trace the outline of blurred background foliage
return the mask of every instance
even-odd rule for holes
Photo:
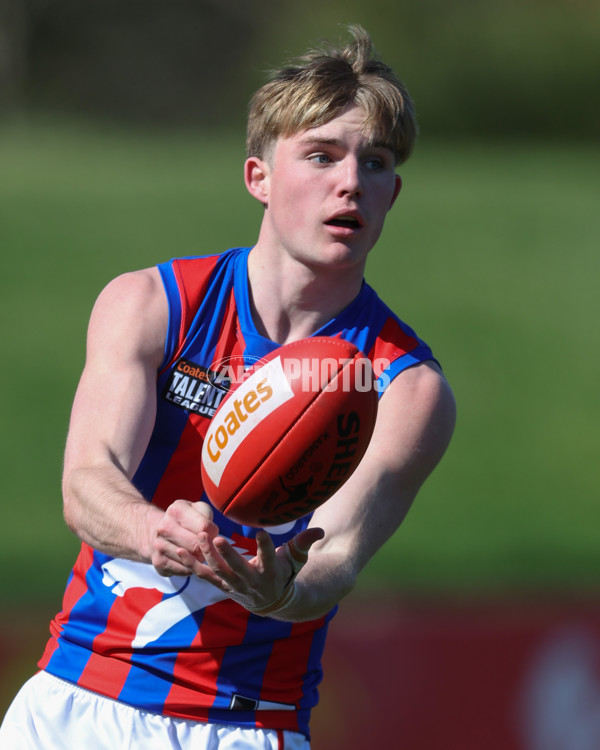
[[[404,189],[369,265],[368,278],[383,297],[433,345],[453,384],[459,404],[459,426],[449,453],[424,489],[402,530],[372,563],[362,581],[363,588],[400,588],[407,592],[494,592],[519,589],[596,590],[600,565],[598,423],[600,419],[597,286],[600,275],[600,96],[600,5],[590,0],[468,0],[288,2],[269,0],[0,0],[0,244],[4,260],[0,286],[0,322],[5,366],[0,369],[3,543],[0,549],[1,601],[45,601],[54,609],[77,546],[60,514],[60,467],[69,409],[83,360],[86,322],[95,296],[113,275],[179,255],[209,252],[255,241],[261,210],[246,195],[241,176],[246,101],[270,68],[323,40],[345,36],[341,25],[359,22],[369,30],[382,55],[404,79],[416,100],[422,135],[415,154],[402,169]]]
[[[522,135],[597,138],[600,121],[600,4],[591,0],[454,0],[451,4],[445,0],[341,0],[290,2],[278,0],[47,0],[0,0],[0,105],[5,112],[60,111],[130,122],[220,127],[223,123],[243,125],[244,112],[240,105],[263,79],[265,70],[323,38],[336,37],[341,23],[359,22],[368,28],[385,57],[406,81],[418,103],[422,129],[429,134],[442,135],[514,137]]]

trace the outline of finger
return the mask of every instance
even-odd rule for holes
[[[249,573],[253,572],[252,566],[224,537],[217,537],[214,541],[214,545],[218,552],[229,568],[238,578],[247,578]]]
[[[206,531],[214,537],[218,534],[218,527],[212,522],[213,514],[212,509],[207,503],[201,502],[194,503],[183,500],[176,500],[166,510],[163,520],[163,527],[168,530],[173,529],[182,528],[194,534]]]
[[[179,561],[187,568],[188,574],[193,574],[198,576],[200,573],[207,569],[207,565],[204,563],[204,559],[201,552],[192,553],[188,550],[181,547],[175,549],[174,554]]]
[[[166,567],[159,567],[155,565],[154,567],[156,571],[159,575],[163,577],[182,576],[187,577],[191,575],[191,571],[187,567],[183,565],[178,565],[170,560],[166,562]]]
[[[258,566],[261,571],[275,567],[277,558],[276,549],[270,534],[263,529],[256,534],[257,550],[257,560]]]
[[[168,577],[176,575],[189,576],[192,571],[186,560],[178,554],[179,550],[173,550],[169,555],[162,551],[156,551],[153,555],[151,561],[155,569],[161,576]]]
[[[158,529],[153,544],[155,552],[159,559],[169,559],[178,562],[182,560],[179,550],[184,549],[202,563],[204,561],[197,534],[194,534],[187,529],[170,521],[165,520],[161,528]]]
[[[198,540],[198,534],[205,531],[211,539],[218,535],[218,527],[211,521],[212,513],[210,506],[205,503],[192,503],[178,499],[167,510],[157,528],[155,544],[165,557],[177,560],[176,548],[185,549],[199,561],[203,563],[204,559]]]
[[[221,580],[233,585],[238,580],[238,575],[232,569],[226,561],[222,553],[229,556],[229,552],[234,552],[223,537],[218,537],[219,548],[214,544],[214,540],[206,533],[201,533],[198,537],[199,544],[205,561],[210,568]]]
[[[202,501],[197,502],[192,504],[195,510],[199,513],[205,517],[210,521],[214,520],[213,519],[213,510],[211,506],[207,503]]]

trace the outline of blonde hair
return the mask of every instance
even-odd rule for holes
[[[274,141],[280,137],[290,137],[301,131],[327,123],[340,114],[350,104],[357,104],[365,112],[364,129],[375,140],[388,146],[394,153],[396,164],[401,164],[410,156],[418,133],[414,104],[406,88],[390,67],[381,61],[367,32],[361,26],[349,26],[353,39],[345,46],[338,48],[331,46],[310,50],[296,61],[288,64],[273,73],[272,78],[256,92],[250,101],[246,143],[247,155],[268,160]]]

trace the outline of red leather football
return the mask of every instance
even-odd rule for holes
[[[326,337],[315,337],[283,345],[259,361],[237,387],[228,394],[211,420],[202,448],[201,469],[204,488],[213,505],[228,517],[241,524],[259,527],[280,524],[295,520],[318,507],[343,485],[357,467],[367,448],[374,428],[378,399],[370,360],[352,344],[342,339]]]

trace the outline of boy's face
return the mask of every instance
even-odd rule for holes
[[[266,240],[279,246],[285,252],[309,265],[342,268],[353,266],[362,272],[367,255],[379,237],[388,211],[394,203],[401,186],[401,179],[394,171],[395,166],[393,152],[384,145],[374,144],[367,134],[361,130],[363,119],[362,111],[356,106],[350,106],[340,115],[324,125],[306,130],[287,138],[278,138],[268,162],[261,162],[264,173],[258,194],[248,184],[250,192],[266,205],[260,241]]]

